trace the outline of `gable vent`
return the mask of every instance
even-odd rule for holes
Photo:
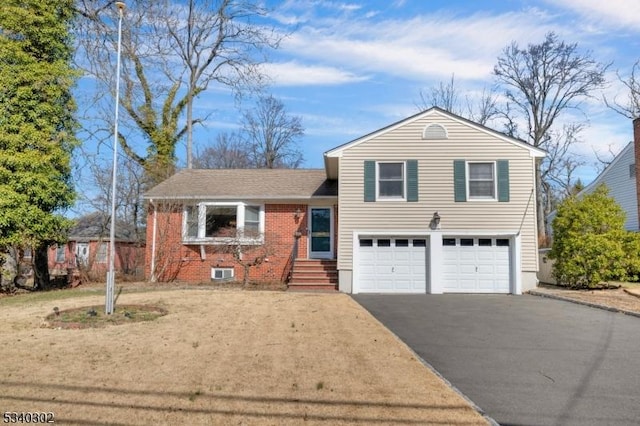
[[[423,133],[423,139],[432,140],[447,139],[447,132],[444,126],[437,124],[429,124],[425,129]]]

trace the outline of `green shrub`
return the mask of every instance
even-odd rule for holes
[[[552,249],[549,254],[550,258],[555,260],[553,273],[558,282],[576,288],[591,288],[611,280],[625,280],[631,271],[640,271],[640,263],[637,250],[632,250],[633,246],[640,247],[640,240],[624,229],[625,217],[624,211],[609,195],[606,187],[602,184],[592,193],[579,197],[570,197],[559,206],[556,216],[552,223],[554,239]]]

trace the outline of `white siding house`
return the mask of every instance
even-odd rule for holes
[[[609,193],[623,209],[626,215],[625,229],[633,231],[638,231],[638,207],[636,185],[636,176],[635,151],[634,142],[630,142],[614,159],[597,178],[578,194],[588,194],[594,191],[599,185],[603,184],[607,186]]]
[[[325,161],[328,178],[338,178],[338,251],[339,289],[344,292],[405,293],[469,292],[474,293],[520,293],[537,286],[536,272],[538,267],[534,182],[535,160],[544,156],[544,152],[530,145],[437,108],[433,108],[326,152]]]

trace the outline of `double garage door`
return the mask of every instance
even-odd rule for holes
[[[411,237],[363,237],[359,239],[354,293],[426,293],[430,258],[439,258],[443,261],[440,267],[441,276],[433,278],[439,280],[438,286],[445,292],[476,293],[510,293],[510,240],[503,238],[477,237],[445,237],[442,241],[442,253],[438,256],[428,256],[428,237],[421,236]]]

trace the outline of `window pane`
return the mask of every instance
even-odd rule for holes
[[[478,241],[478,245],[481,246],[492,246],[492,240],[490,239],[479,239]]]
[[[404,198],[404,163],[378,163],[378,195],[381,197],[397,197]]]
[[[56,249],[56,263],[61,263],[65,261],[65,246],[58,246]]]
[[[207,206],[206,211],[206,218],[205,237],[235,237],[237,224],[236,213],[236,207],[211,206]]]
[[[399,197],[404,197],[403,190],[403,181],[379,181],[379,192],[380,196]]]
[[[107,260],[107,244],[109,243],[103,242],[98,245],[96,256],[96,262],[101,263],[105,263]]]
[[[443,238],[443,246],[455,246],[456,244],[456,239],[454,238]]]
[[[251,237],[252,236],[258,236],[260,231],[259,224],[259,214],[260,208],[256,206],[245,206],[245,225],[244,223],[245,230],[245,236]]]
[[[473,180],[479,179],[486,180],[493,180],[493,163],[470,163],[469,166],[469,171],[470,179]]]
[[[474,240],[472,239],[471,239],[464,238],[460,239],[460,245],[463,246],[473,246],[474,244]]]
[[[409,240],[405,239],[397,239],[399,240],[395,240],[395,246],[398,247],[408,247],[409,245]]]
[[[413,241],[413,246],[416,247],[426,247],[426,240],[422,239],[416,239],[414,240]]]
[[[470,197],[481,197],[494,198],[495,185],[493,181],[469,181],[469,193]]]
[[[403,179],[403,163],[379,163],[379,179]]]
[[[377,246],[380,247],[390,247],[391,244],[389,239],[382,239],[377,241]]]
[[[186,228],[185,233],[186,237],[196,238],[198,233],[198,206],[188,206],[185,208],[186,222]]]
[[[371,239],[360,239],[360,244],[359,242],[360,247],[372,247],[373,245],[373,240]]]

